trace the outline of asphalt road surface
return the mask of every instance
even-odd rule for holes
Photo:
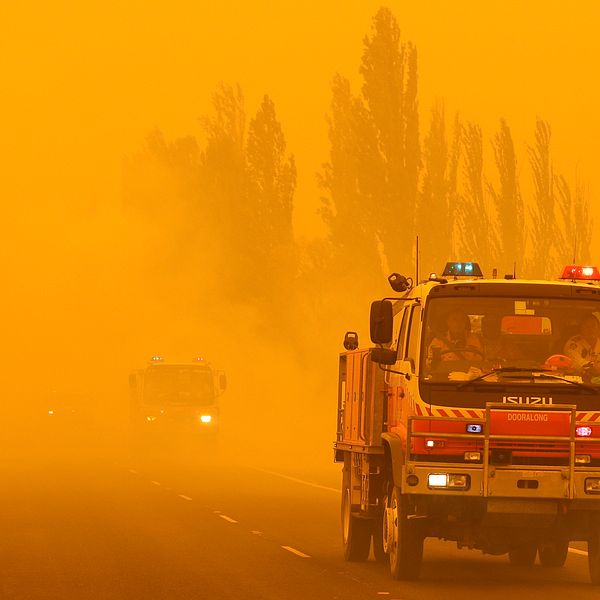
[[[262,460],[258,470],[247,457],[224,457],[204,460],[174,455],[141,459],[134,457],[70,452],[5,457],[0,468],[2,495],[0,510],[0,595],[7,599],[222,599],[271,600],[370,599],[381,598],[415,600],[448,598],[503,599],[511,597],[576,599],[597,598],[600,591],[589,585],[584,545],[573,549],[562,569],[518,568],[510,566],[506,557],[490,557],[474,551],[457,550],[455,544],[427,540],[421,580],[414,582],[397,582],[390,579],[386,565],[374,563],[345,563],[340,549],[338,467],[325,465],[321,469],[271,468]]]

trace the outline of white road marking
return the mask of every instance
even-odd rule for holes
[[[305,558],[310,558],[310,556],[292,547],[288,546],[280,546],[284,549],[300,557]]]
[[[264,533],[258,530],[251,530],[251,533],[254,535],[260,536]]]
[[[392,593],[385,591],[381,591],[377,592],[377,595],[389,595]]]
[[[137,471],[133,469],[129,469],[129,472],[133,474],[138,474],[138,472]]]
[[[217,515],[228,522],[233,523],[237,523],[239,522],[225,515],[221,514]]]
[[[160,486],[161,484],[162,483],[152,480],[151,483],[155,485]]]
[[[221,514],[221,511],[217,510],[214,510],[213,513],[219,515]]]
[[[181,494],[179,494],[179,497],[188,501],[192,501],[192,498],[188,496]]]
[[[568,551],[575,554],[584,556],[588,556],[588,552],[587,551],[583,551],[575,548],[570,547],[569,546]]]
[[[253,469],[260,472],[268,474],[288,480],[314,488],[321,489],[339,494],[342,492],[339,489],[326,486],[289,476],[284,474],[269,470],[254,467],[250,467]]]

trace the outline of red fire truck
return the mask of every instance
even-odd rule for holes
[[[594,267],[569,266],[558,281],[484,278],[477,263],[448,263],[443,273],[413,286],[411,280],[395,273],[389,279],[396,296],[373,302],[371,309],[371,340],[377,347],[359,349],[356,333],[347,332],[339,364],[338,412],[335,460],[343,463],[341,515],[344,553],[346,560],[367,560],[372,545],[375,559],[388,562],[394,579],[416,579],[421,568],[424,538],[435,537],[495,555],[507,554],[512,564],[533,565],[538,557],[544,567],[562,567],[572,541],[586,542],[591,583],[600,585],[600,272]]]

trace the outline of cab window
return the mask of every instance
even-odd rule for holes
[[[406,359],[410,361],[414,372],[419,352],[419,338],[421,315],[421,305],[416,305],[411,308],[410,319],[408,330],[408,345],[406,353]]]

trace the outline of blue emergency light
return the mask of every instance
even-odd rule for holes
[[[472,262],[448,262],[445,267],[442,276],[447,277],[449,276],[454,277],[484,277],[478,263]]]

